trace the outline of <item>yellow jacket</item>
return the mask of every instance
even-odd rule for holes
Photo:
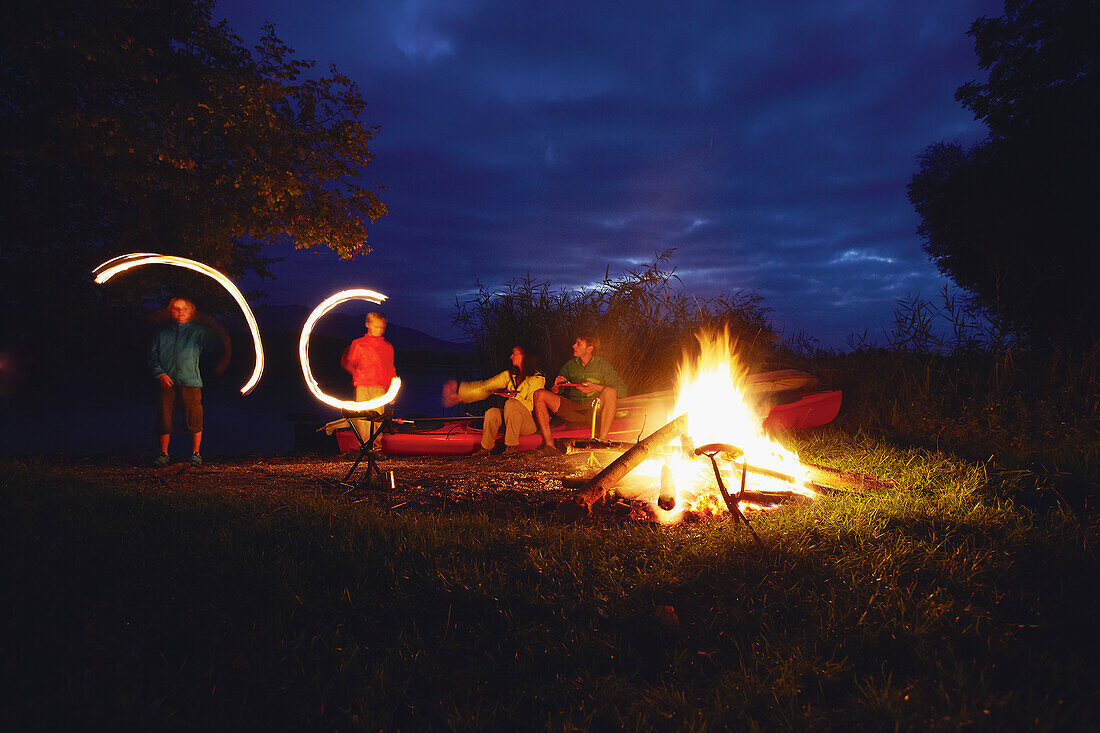
[[[464,382],[459,384],[457,392],[459,400],[463,402],[472,402],[487,399],[493,391],[502,390],[516,391],[514,398],[523,404],[529,411],[533,409],[533,393],[545,387],[545,378],[540,372],[526,378],[517,387],[512,380],[512,374],[506,370],[487,380],[475,382]]]

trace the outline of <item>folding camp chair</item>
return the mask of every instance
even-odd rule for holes
[[[360,442],[360,451],[359,455],[342,481],[346,485],[360,463],[366,458],[366,475],[362,481],[358,482],[356,486],[382,486],[382,474],[377,465],[377,459],[375,453],[375,443],[384,430],[393,432],[392,421],[394,411],[391,407],[381,410],[359,411],[341,410],[342,416],[347,419],[352,432]],[[369,435],[364,439],[356,423],[359,419],[370,421]]]

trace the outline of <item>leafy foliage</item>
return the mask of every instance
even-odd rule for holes
[[[971,82],[959,88],[956,98],[990,126],[990,139],[968,150],[954,143],[933,143],[919,158],[919,170],[909,183],[909,197],[922,221],[917,231],[925,240],[925,250],[943,273],[973,294],[995,319],[1007,321],[1019,334],[1036,343],[1055,343],[1070,349],[1096,341],[1096,313],[1100,313],[1100,291],[1093,282],[1100,262],[1095,243],[1100,221],[1095,203],[1100,193],[1095,174],[1099,160],[1094,111],[1100,107],[1097,85],[1097,38],[1100,34],[1100,16],[1086,0],[1007,1],[1003,18],[979,18],[970,29],[981,68],[989,71],[987,83]]]
[[[15,287],[5,289],[3,308],[3,334],[39,338],[41,329],[73,328],[73,310],[88,312],[98,296],[88,281],[91,267],[109,257],[132,250],[171,253],[202,260],[236,278],[247,271],[267,275],[263,247],[284,237],[300,248],[322,243],[347,258],[366,251],[367,226],[387,209],[357,178],[372,157],[367,145],[378,131],[360,122],[365,103],[353,81],[330,68],[328,77],[304,78],[314,63],[297,59],[269,25],[251,53],[225,23],[212,23],[213,0],[105,0],[93,3],[70,0],[46,0],[34,3],[10,3],[0,10],[0,64],[4,70],[0,93],[0,155],[7,173],[0,185],[0,221],[6,240],[1,260]],[[112,285],[110,299],[132,302],[142,295],[164,298],[160,281],[143,273],[127,276],[129,288]]]
[[[1083,132],[1093,128],[1093,122],[1078,103],[1086,99],[1095,99],[1097,64],[1096,40],[1099,21],[1094,3],[1089,0],[1006,0],[1002,18],[978,18],[968,31],[974,42],[980,68],[989,72],[987,83],[971,81],[959,88],[955,97],[979,119],[984,120],[998,138],[1026,134],[1030,127],[1053,124]]]
[[[560,366],[572,356],[571,345],[579,332],[594,331],[601,340],[600,353],[613,364],[633,393],[669,388],[682,350],[696,348],[694,334],[703,328],[718,329],[726,325],[738,340],[745,360],[757,367],[770,359],[777,338],[766,318],[769,309],[762,305],[762,297],[738,291],[724,296],[700,299],[683,292],[671,262],[674,249],[658,254],[649,266],[612,277],[608,269],[600,286],[590,289],[553,291],[547,282],[537,282],[528,275],[493,291],[479,284],[477,296],[465,302],[456,302],[454,321],[474,342],[485,369],[498,368],[514,345],[528,345],[543,357],[544,372],[553,377]]]

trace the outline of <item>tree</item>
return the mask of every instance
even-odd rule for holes
[[[1100,300],[1095,282],[1098,266],[1097,239],[1100,223],[1097,213],[1097,129],[1100,98],[1097,93],[1097,43],[1100,15],[1089,0],[1008,0],[1002,18],[975,20],[970,29],[981,68],[989,72],[986,83],[971,81],[958,89],[956,98],[990,127],[989,139],[970,149],[944,142],[930,145],[919,158],[919,169],[909,184],[909,198],[921,219],[918,232],[925,241],[924,248],[943,273],[972,294],[979,305],[1008,322],[1032,342],[1095,343]]]
[[[267,275],[264,246],[284,237],[300,248],[324,243],[346,259],[367,251],[367,227],[387,209],[358,178],[372,157],[367,145],[378,131],[360,122],[365,103],[354,83],[331,66],[328,77],[303,78],[314,63],[297,59],[269,25],[252,53],[225,23],[212,23],[213,0],[39,0],[6,4],[0,12],[0,153],[6,173],[0,186],[0,222],[6,239],[0,260],[11,283],[0,297],[0,332],[8,341],[40,339],[40,329],[73,326],[72,311],[87,310],[101,298],[135,297],[139,289],[112,286],[110,296],[94,291],[89,281],[90,267],[111,256],[130,251],[155,251],[197,258],[235,277],[249,271]]]

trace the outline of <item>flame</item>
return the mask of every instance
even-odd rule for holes
[[[385,300],[387,296],[372,290],[360,289],[349,289],[335,293],[318,305],[306,320],[301,333],[299,345],[299,356],[305,382],[308,389],[318,400],[335,408],[356,411],[372,410],[392,402],[396,397],[401,385],[401,379],[393,377],[386,393],[379,397],[367,401],[340,400],[323,392],[314,378],[309,364],[308,351],[309,339],[316,322],[330,310],[343,302],[358,299],[380,304]]]
[[[686,353],[679,369],[676,403],[665,422],[685,413],[689,416],[687,432],[694,446],[718,443],[732,445],[744,452],[744,457],[730,461],[717,457],[723,480],[730,494],[735,495],[741,487],[742,467],[747,464],[777,475],[762,475],[760,471],[746,473],[747,489],[761,491],[790,491],[812,497],[816,494],[806,485],[807,473],[795,453],[769,438],[765,433],[759,407],[746,389],[748,373],[738,356],[736,343],[726,330],[721,333],[703,332],[697,335],[700,345],[700,354],[693,358]],[[676,493],[676,506],[670,511],[656,510],[663,521],[677,522],[688,509],[708,515],[726,512],[726,507],[717,487],[711,462],[706,456],[687,457],[677,440],[670,444],[665,456],[647,461],[634,471],[658,482],[663,465],[669,467]],[[738,506],[742,511],[767,508],[743,500]]]
[[[249,305],[235,285],[225,275],[203,263],[181,257],[151,253],[131,253],[111,259],[101,264],[93,270],[96,284],[103,284],[117,274],[138,267],[150,264],[166,264],[181,267],[202,273],[212,278],[225,288],[241,307],[253,338],[256,359],[253,373],[241,389],[241,393],[247,395],[257,384],[262,374],[264,366],[264,358],[262,344],[257,323]]]

